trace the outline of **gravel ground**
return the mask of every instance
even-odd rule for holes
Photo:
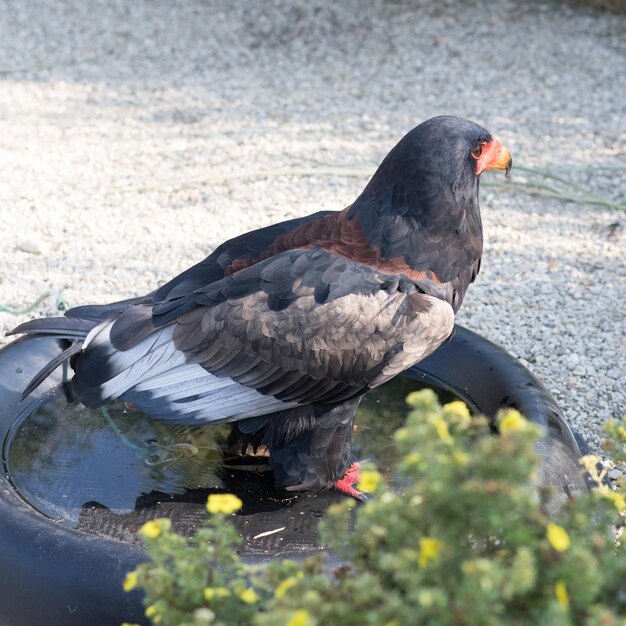
[[[45,292],[53,293],[28,314],[0,313],[0,332],[34,315],[54,314],[57,293],[72,304],[113,300],[143,293],[205,256],[220,242],[245,230],[322,209],[341,209],[356,197],[374,166],[405,132],[431,115],[450,113],[473,119],[497,134],[513,153],[515,164],[556,171],[613,202],[626,202],[626,17],[548,2],[497,0],[491,2],[320,0],[259,2],[144,0],[3,0],[0,10],[0,305],[21,310]],[[481,194],[487,244],[482,273],[470,291],[458,320],[503,346],[520,359],[553,391],[568,418],[597,448],[603,422],[626,411],[625,370],[626,218],[624,212],[484,186]],[[348,166],[357,171],[310,175],[311,168]],[[483,175],[484,183],[501,181],[500,173]]]

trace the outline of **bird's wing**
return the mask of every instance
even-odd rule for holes
[[[255,260],[281,236],[298,228],[308,222],[317,220],[336,212],[330,211],[322,211],[308,216],[296,218],[244,233],[223,243],[202,261],[191,267],[169,281],[152,294],[152,302],[157,303],[178,298],[223,278],[226,272],[233,262],[250,261]]]
[[[211,422],[232,421],[272,413],[302,404],[341,402],[385,381],[434,351],[452,332],[454,318],[450,304],[420,292],[403,277],[387,275],[372,268],[319,249],[290,249],[170,302],[175,321],[156,328],[151,306],[139,305],[126,311],[114,322],[101,324],[86,339],[84,352],[77,361],[74,387],[79,397],[88,405],[99,405],[121,395],[153,415],[188,421],[195,419]]]

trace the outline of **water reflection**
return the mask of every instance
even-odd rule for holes
[[[245,504],[237,523],[244,538],[265,550],[284,545],[290,534],[299,545],[315,535],[317,522],[331,502],[346,497],[330,492],[319,494],[294,494],[274,488],[266,458],[233,456],[225,450],[224,442],[231,427],[182,426],[152,419],[117,402],[104,409],[89,410],[79,404],[69,402],[59,386],[44,404],[29,416],[5,441],[5,466],[14,487],[30,505],[45,515],[69,526],[130,541],[136,541],[135,531],[145,521],[156,516],[174,517],[178,531],[191,533],[206,515],[204,504],[209,491],[227,489],[238,494]],[[399,377],[365,397],[357,415],[353,447],[354,459],[370,459],[384,472],[391,468],[396,458],[391,435],[402,423],[406,414],[404,397],[420,385],[414,381]],[[281,527],[280,533],[263,534]]]
[[[77,523],[82,505],[87,502],[95,502],[116,512],[133,511],[138,496],[156,490],[169,494],[182,494],[188,489],[222,486],[216,472],[221,457],[218,441],[224,428],[185,427],[151,419],[141,413],[128,409],[121,403],[114,403],[105,409],[89,410],[77,403],[69,404],[60,386],[45,404],[26,419],[14,434],[7,455],[7,467],[10,479],[17,490],[33,507],[48,516],[73,526]]]

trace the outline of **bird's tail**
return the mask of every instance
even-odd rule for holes
[[[76,341],[84,339],[92,328],[100,322],[91,320],[73,317],[56,317],[54,318],[41,318],[29,321],[21,324],[7,333],[7,335],[12,335],[23,334],[31,336],[53,336],[60,338]]]
[[[32,320],[21,324],[7,333],[7,335],[24,335],[32,337],[40,337],[45,336],[68,340],[70,345],[42,368],[35,376],[26,387],[22,395],[22,399],[29,395],[58,367],[67,361],[74,355],[82,351],[84,340],[92,329],[105,320],[118,315],[123,311],[143,299],[141,297],[104,305],[93,305],[81,306],[70,309],[62,317],[42,318]]]
[[[71,317],[59,317],[57,318],[42,318],[29,321],[22,324],[10,331],[7,335],[15,335],[19,334],[34,337],[48,336],[71,341],[70,345],[42,368],[29,383],[25,388],[22,394],[22,400],[28,396],[61,365],[70,359],[73,355],[78,353],[82,350],[83,342],[89,332],[99,322],[92,320],[87,320]]]

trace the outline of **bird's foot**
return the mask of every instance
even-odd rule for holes
[[[334,486],[337,490],[362,502],[367,500],[367,496],[354,487],[359,483],[361,478],[360,469],[360,464],[355,462],[347,470],[343,478],[335,482]]]

